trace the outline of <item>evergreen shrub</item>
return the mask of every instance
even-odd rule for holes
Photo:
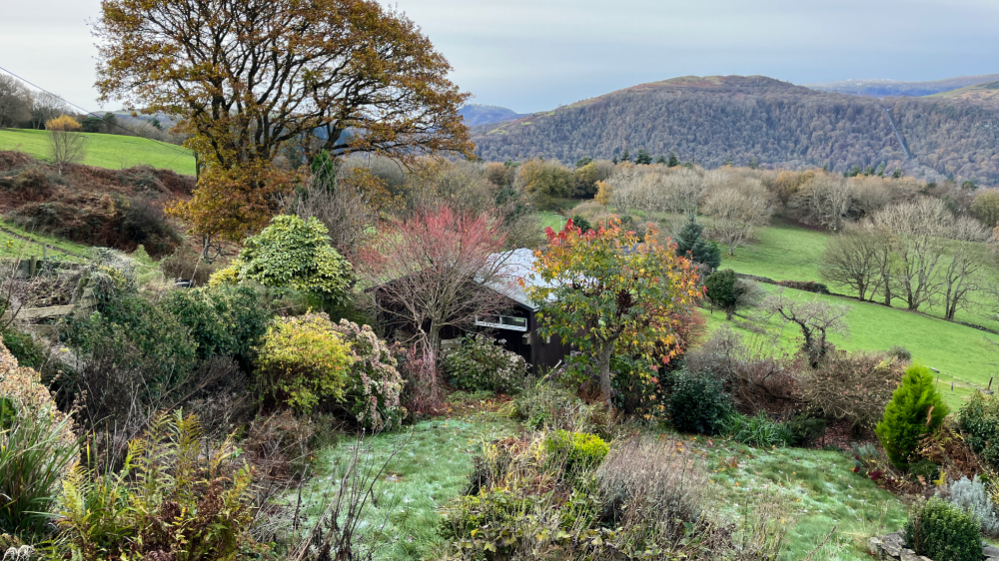
[[[934,386],[934,379],[929,369],[921,365],[912,365],[907,369],[900,386],[896,390],[887,406],[882,420],[877,426],[875,431],[892,464],[900,469],[907,469],[910,456],[915,450],[920,439],[925,435],[933,432],[948,414],[949,409]]]

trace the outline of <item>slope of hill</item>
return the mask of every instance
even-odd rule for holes
[[[514,120],[524,116],[504,107],[484,105],[471,104],[465,106],[459,110],[459,114],[464,118],[468,126],[473,126],[504,122]]]
[[[964,76],[934,81],[918,82],[909,82],[881,79],[868,79],[848,80],[835,82],[803,84],[804,87],[827,92],[833,92],[878,98],[891,97],[912,97],[927,96],[987,82],[999,80],[999,74],[986,75]]]
[[[195,175],[195,160],[192,153],[183,147],[132,136],[81,133],[88,137],[86,156],[82,164],[111,169],[123,169],[140,165],[144,165],[159,169],[169,169],[181,174]],[[40,159],[48,159],[48,131],[17,129],[2,129],[0,133],[0,150],[19,151]]]
[[[993,81],[974,85],[933,95],[932,98],[984,102],[994,102],[999,101],[999,81]]]
[[[887,164],[888,170],[900,165],[909,174],[935,180],[949,174],[986,183],[999,182],[999,154],[995,150],[999,133],[999,105],[925,98],[899,98],[880,100],[817,91],[765,77],[687,77],[636,86],[553,110],[504,123],[472,127],[477,154],[484,159],[496,161],[542,157],[570,163],[583,156],[610,158],[628,148],[632,154],[643,148],[655,156],[673,152],[682,160],[692,160],[712,168],[728,161],[743,165],[755,159],[762,165],[792,167],[828,165],[833,171],[844,171],[855,165]],[[907,162],[883,109],[889,107],[917,162]]]

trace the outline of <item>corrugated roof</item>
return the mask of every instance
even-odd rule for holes
[[[532,249],[516,249],[507,252],[494,254],[495,258],[503,260],[503,266],[497,279],[485,284],[494,290],[521,304],[534,310],[538,308],[518,281],[523,280],[526,286],[540,286],[544,285],[533,272],[533,268],[536,258]]]

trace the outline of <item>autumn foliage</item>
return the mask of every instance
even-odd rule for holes
[[[75,119],[68,115],[63,115],[46,121],[45,126],[47,131],[56,131],[77,132],[82,130],[81,124]]]
[[[570,220],[562,231],[546,230],[549,248],[538,252],[533,271],[542,282],[525,287],[533,300],[542,307],[539,315],[542,336],[556,336],[595,356],[600,366],[601,391],[609,402],[611,390],[610,359],[616,353],[645,356],[667,362],[682,352],[679,338],[688,336],[686,325],[702,293],[695,268],[688,259],[676,255],[675,243],[660,244],[656,239],[657,232],[650,226],[644,238],[622,228],[617,218],[583,234]]]
[[[498,223],[485,215],[459,211],[447,204],[418,210],[407,219],[398,221],[383,230],[377,240],[360,253],[359,266],[370,285],[378,287],[376,294],[379,310],[389,323],[415,333],[417,342],[436,353],[439,348],[442,329],[466,327],[474,323],[476,317],[497,311],[503,303],[502,294],[484,287],[504,282],[504,261],[498,254],[503,250],[504,238]]]

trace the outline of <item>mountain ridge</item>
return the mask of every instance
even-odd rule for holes
[[[696,161],[712,168],[730,162],[742,165],[752,162],[775,167],[829,166],[833,171],[846,171],[855,165],[897,167],[925,179],[936,180],[951,175],[988,183],[999,182],[999,125],[999,105],[972,101],[909,97],[878,99],[815,90],[763,76],[688,76],[633,86],[544,112],[501,123],[471,127],[478,157],[494,161],[540,157],[571,163],[582,157],[613,158],[627,149],[633,154],[644,148],[654,156],[676,154],[680,159]],[[891,109],[899,130],[919,161],[908,161],[884,112]]]

